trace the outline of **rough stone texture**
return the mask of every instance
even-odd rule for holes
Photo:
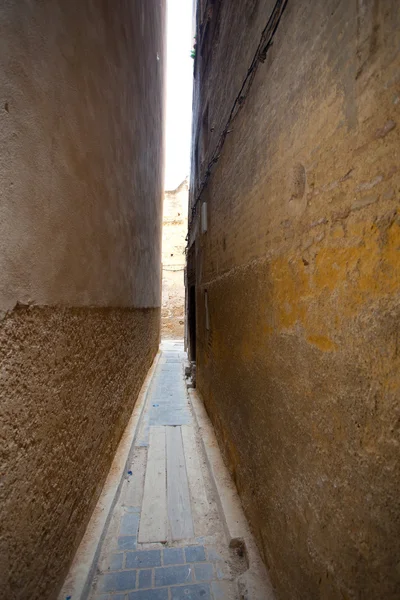
[[[138,393],[158,346],[158,326],[160,309],[131,309],[45,308],[18,308],[0,324],[0,360],[2,371],[0,390],[1,410],[1,461],[2,485],[0,489],[1,525],[1,564],[3,571],[0,587],[0,597],[10,600],[21,599],[51,598],[62,581],[101,489],[117,445],[132,411]]]
[[[164,195],[164,206],[162,242],[162,258],[163,266],[162,289],[161,332],[163,338],[183,339],[184,333],[185,293],[184,278],[185,254],[187,227],[188,193],[188,183],[185,179],[176,190],[166,191]]]
[[[0,149],[0,315],[1,501],[0,597],[9,600],[54,599],[81,538],[103,484],[117,446],[158,345],[161,291],[161,267],[164,29],[165,7],[163,1],[59,0],[9,0],[0,6]]]
[[[281,600],[397,599],[400,587],[399,424],[400,367],[399,348],[400,296],[399,133],[400,15],[396,0],[355,2],[302,0],[288,3],[264,63],[260,64],[249,94],[234,122],[201,200],[208,202],[208,232],[200,235],[199,209],[191,226],[189,244],[196,250],[197,318],[197,384],[218,433],[220,444],[237,484],[246,511]],[[190,202],[194,202],[207,165],[251,61],[274,2],[249,0],[237,4],[215,2],[207,25],[198,30],[193,125],[194,140]],[[205,317],[205,290],[208,298],[209,329]]]

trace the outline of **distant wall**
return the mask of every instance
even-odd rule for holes
[[[187,227],[188,183],[186,179],[176,190],[164,192],[164,206],[162,248],[162,265],[163,269],[162,282],[161,336],[165,338],[183,338],[184,334],[185,291],[184,282],[184,271]]]
[[[2,370],[0,384],[2,485],[0,489],[0,597],[9,600],[54,599],[80,541],[145,376],[158,347],[160,319],[163,131],[164,1],[123,2],[10,0],[0,7],[0,89],[0,189],[0,359]]]
[[[399,597],[400,509],[399,503],[400,293],[400,167],[400,13],[397,1],[289,0],[264,61],[259,65],[249,93],[227,134],[224,146],[199,203],[190,230],[189,245],[194,251],[197,317],[197,384],[204,400],[280,599],[291,600],[395,600]],[[247,0],[235,3],[215,1],[206,16],[199,14],[195,76],[191,205],[195,202],[200,186],[275,2]],[[200,205],[207,201],[208,233],[200,233]],[[209,328],[206,322],[206,291],[208,300]]]

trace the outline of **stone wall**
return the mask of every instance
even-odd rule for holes
[[[164,192],[164,204],[162,250],[162,297],[161,320],[161,334],[163,338],[182,339],[184,334],[185,291],[184,280],[185,253],[187,228],[188,192],[188,183],[185,179],[176,190]]]
[[[399,473],[400,321],[400,173],[399,169],[400,127],[400,13],[395,0],[288,2],[272,41],[259,62],[249,91],[232,123],[201,199],[197,200],[200,186],[275,2],[247,0],[236,4],[214,2],[198,31],[194,107],[191,205],[197,206],[188,241],[195,252],[197,323],[197,383],[217,432],[219,440],[280,599],[291,600],[396,599],[400,588],[398,561],[400,546]],[[200,233],[200,205],[207,201],[207,233]]]
[[[164,2],[60,1],[11,0],[0,7],[0,78],[2,93],[0,112],[1,165],[0,272],[1,449],[0,532],[0,597],[9,600],[55,599],[96,502],[117,446],[159,343],[161,271],[164,27]]]

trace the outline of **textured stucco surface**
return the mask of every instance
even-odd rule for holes
[[[399,346],[400,318],[400,221],[399,208],[400,96],[399,13],[396,1],[335,2],[289,2],[265,61],[260,66],[245,104],[233,124],[202,200],[208,203],[208,232],[201,236],[197,211],[188,243],[196,240],[197,324],[197,383],[219,436],[220,444],[237,484],[241,497],[280,599],[396,600],[400,589],[399,422],[400,372]],[[195,114],[193,130],[200,148],[204,147],[205,110],[209,129],[202,161],[193,154],[191,202],[259,41],[273,3],[259,0],[221,6],[214,39],[199,48],[211,48],[206,66],[198,53],[195,86]],[[205,290],[208,298],[209,330],[205,318]]]
[[[2,425],[1,429],[0,548],[1,564],[0,597],[9,600],[30,600],[56,597],[57,588],[62,582],[101,489],[117,445],[132,411],[138,393],[158,347],[158,333],[160,309],[128,309],[46,308],[18,308],[0,324],[0,362],[2,366],[0,393]]]
[[[162,136],[164,45],[163,28],[164,2],[160,0],[146,2],[121,0],[116,7],[113,1],[79,0],[62,1],[9,0],[0,7],[0,141],[1,149],[0,186],[2,191],[0,221],[0,273],[6,273],[6,281],[0,280],[0,310],[9,310],[18,302],[44,304],[153,307],[160,304],[161,201],[163,176],[162,162],[163,142]]]
[[[163,338],[177,338],[183,339],[184,331],[185,295],[184,277],[185,255],[187,228],[188,196],[188,183],[186,179],[174,190],[165,191],[164,195],[163,212],[162,255],[163,272],[162,277],[161,333]]]
[[[9,0],[0,6],[0,313],[1,501],[0,597],[9,600],[55,599],[87,524],[142,383],[158,347],[160,325],[162,196],[164,27],[165,9],[164,1],[30,0]]]

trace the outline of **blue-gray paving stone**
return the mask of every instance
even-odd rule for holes
[[[104,574],[101,587],[102,591],[110,592],[115,591],[130,590],[134,590],[136,587],[136,571],[122,571],[120,572]]]
[[[216,568],[216,572],[217,578],[218,580],[222,580],[222,579],[226,578],[225,575],[224,571],[217,563]]]
[[[135,536],[120,536],[117,541],[118,547],[121,550],[136,550],[137,546],[137,537]]]
[[[199,563],[194,565],[195,571],[195,577],[197,581],[211,581],[213,578],[213,567],[211,563]]]
[[[142,424],[140,430],[140,445],[148,445],[149,433],[149,410],[146,410],[145,414],[143,415],[143,419]]]
[[[152,570],[150,569],[139,570],[138,589],[148,588],[152,587]]]
[[[131,593],[128,595],[129,600],[168,600],[169,596],[168,595],[168,588],[158,588],[160,589],[147,590],[143,590]]]
[[[207,550],[208,560],[214,562],[222,560],[223,558],[219,552],[214,548],[212,547],[208,547]]]
[[[166,565],[184,564],[185,560],[184,553],[182,548],[165,548],[163,551],[163,564]]]
[[[124,508],[125,512],[129,513],[133,513],[140,514],[141,510],[141,507],[139,506],[132,506],[124,505]]]
[[[125,594],[120,595],[122,594],[113,595],[105,594],[106,595],[100,594],[102,595],[96,595],[94,599],[95,600],[125,600]]]
[[[161,587],[170,585],[181,584],[187,583],[192,581],[192,567],[189,565],[181,565],[175,566],[163,567],[155,569],[155,587]]]
[[[177,426],[181,425],[190,424],[191,420],[190,415],[183,411],[178,412],[174,411],[167,410],[157,415],[152,416],[150,423],[151,426],[163,426],[161,425],[170,426]]]
[[[205,550],[204,546],[189,546],[185,548],[185,554],[187,563],[188,562],[201,562],[206,560]]]
[[[138,530],[140,515],[135,513],[126,513],[121,517],[120,532],[120,536],[136,536]]]
[[[171,600],[212,600],[210,588],[209,584],[193,584],[195,585],[190,585],[175,587],[170,587],[171,593]]]
[[[144,550],[142,551],[128,552],[126,555],[126,569],[132,569],[147,568],[161,565],[161,550]]]
[[[196,537],[195,540],[197,545],[204,545],[206,540],[204,536],[199,536],[201,537]]]
[[[123,553],[117,553],[119,554],[114,554],[110,557],[109,564],[109,569],[112,571],[116,571],[122,569],[123,557]]]

